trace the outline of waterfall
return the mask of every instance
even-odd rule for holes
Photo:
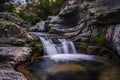
[[[64,39],[58,38],[54,37],[56,38],[50,37],[54,35],[43,33],[38,33],[34,32],[33,34],[34,34],[39,37],[39,38],[42,43],[44,51],[44,57],[48,57],[52,60],[57,61],[55,62],[62,61],[73,61],[88,60],[94,60],[95,58],[96,57],[92,55],[88,55],[77,53],[76,49],[72,41]]]
[[[40,36],[39,37],[42,42],[44,49],[48,56],[49,55],[62,54],[76,54],[77,53],[74,45],[73,42],[65,39],[58,39],[60,38],[56,39],[51,39],[44,35],[45,36],[42,35]]]
[[[47,53],[47,56],[51,57],[49,58],[57,62],[60,61],[68,61],[72,60],[73,61],[88,60],[93,60],[94,58],[94,56],[92,56],[88,55],[90,56],[82,54],[77,54],[75,47],[72,41],[64,39],[56,38],[58,39],[51,39],[47,37],[49,36],[43,35],[39,35],[39,37],[43,45],[45,53]]]

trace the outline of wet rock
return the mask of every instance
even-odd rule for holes
[[[35,31],[46,31],[45,25],[45,21],[40,21],[38,24],[37,22],[35,26],[34,24],[34,26],[30,28],[30,30]]]
[[[116,56],[115,51],[114,53],[111,49],[110,51],[109,48],[97,46],[89,45],[85,46],[81,45],[76,45],[76,48],[78,53],[82,53],[90,55],[95,55],[102,58],[103,59],[109,61],[113,61],[114,64],[114,62],[118,63],[118,58]]]
[[[120,56],[120,25],[118,25],[115,27],[113,39],[114,48],[116,51],[116,53],[117,51]]]

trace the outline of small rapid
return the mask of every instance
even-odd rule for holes
[[[43,46],[44,52],[44,57],[48,57],[53,60],[57,62],[60,61],[72,61],[87,60],[94,60],[95,57],[91,55],[88,55],[77,53],[76,49],[73,42],[69,40],[61,38],[50,38],[50,35],[48,35],[41,33],[36,33],[38,34],[35,33],[39,38]]]
[[[108,79],[109,80],[120,80],[118,79],[114,79],[114,77],[119,70],[116,71],[117,68],[115,67],[110,67],[112,66],[107,64],[104,62],[103,64],[103,60],[100,58],[93,55],[89,55],[78,53],[77,52],[75,47],[72,41],[65,39],[62,38],[58,36],[44,33],[33,33],[40,39],[40,43],[42,43],[44,51],[44,54],[41,59],[33,62],[33,63],[26,67],[26,68],[35,78],[35,80],[74,80],[106,80],[107,77]],[[115,74],[112,74],[113,73]]]
[[[39,36],[39,37],[42,42],[44,49],[48,56],[49,55],[62,54],[76,54],[77,53],[75,48],[73,42],[65,39],[53,39],[53,40],[48,38],[47,36]]]

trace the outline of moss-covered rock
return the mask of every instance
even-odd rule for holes
[[[2,40],[1,41],[3,42],[0,42],[2,44],[10,44],[8,43],[12,44],[16,44],[16,40],[21,39],[21,41],[24,41],[21,43],[26,43],[24,42],[29,41],[33,39],[31,35],[30,35],[24,30],[19,26],[18,25],[14,23],[9,21],[1,20],[0,23],[0,37]]]
[[[4,12],[0,12],[0,19],[10,21],[18,25],[19,25],[24,28],[24,27],[28,27],[29,25],[29,24],[21,19],[18,15],[14,13]]]
[[[21,28],[17,25],[15,23],[8,21],[2,21],[4,20],[0,21],[0,37],[4,37],[6,38],[10,37],[8,38],[15,37],[20,37],[20,35],[18,35],[24,32],[21,32]]]

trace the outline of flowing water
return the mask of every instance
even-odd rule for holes
[[[44,34],[38,33],[39,34],[35,34],[38,36],[42,43],[43,44],[44,52],[45,53],[42,59],[38,61],[34,62],[34,63],[27,67],[25,68],[30,71],[36,79],[37,80],[120,80],[120,77],[118,76],[120,72],[120,71],[119,67],[114,67],[114,68],[105,64],[106,63],[99,62],[101,61],[96,60],[96,57],[92,55],[86,55],[78,53],[77,53],[74,45],[72,41],[60,38],[50,38],[50,36]]]

